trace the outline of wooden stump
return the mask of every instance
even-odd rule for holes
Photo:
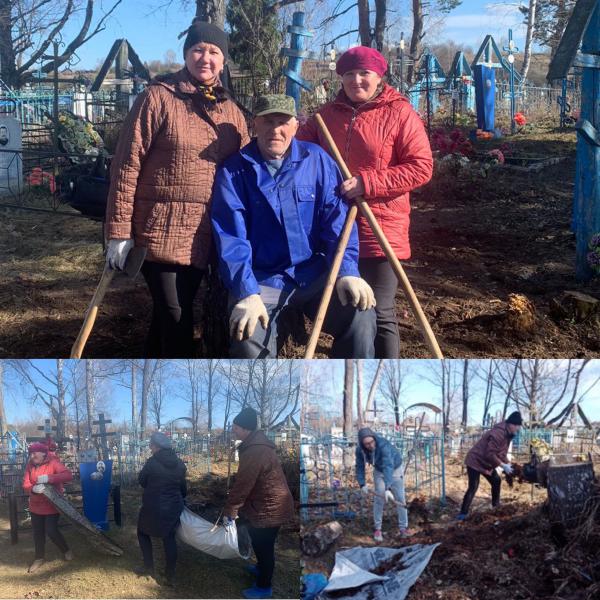
[[[324,554],[327,550],[343,533],[343,529],[340,523],[336,521],[332,521],[318,526],[314,529],[303,536],[301,542],[301,547],[304,554],[314,557]]]
[[[576,525],[584,510],[586,503],[592,494],[594,478],[593,463],[588,462],[559,465],[550,465],[547,474],[550,522],[561,523],[567,528]]]
[[[575,291],[565,291],[557,298],[552,299],[550,303],[550,311],[552,316],[559,320],[571,320],[577,323],[589,320],[595,321],[600,324],[600,300],[586,294]]]

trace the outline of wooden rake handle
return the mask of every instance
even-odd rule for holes
[[[358,208],[354,203],[347,212],[346,218],[326,283],[316,316],[313,323],[313,327],[305,353],[304,359],[312,359],[315,351],[318,340],[337,278],[341,264],[358,211]]]
[[[82,353],[86,343],[93,328],[95,322],[99,307],[112,280],[115,271],[111,269],[107,265],[104,270],[101,278],[87,310],[82,326],[71,350],[70,358],[81,358]]]
[[[402,287],[413,312],[417,320],[419,327],[427,345],[434,356],[439,359],[444,358],[430,325],[424,313],[417,297],[402,267],[391,246],[368,204],[363,197],[357,197],[355,202],[361,212],[368,222]],[[329,146],[330,151],[338,165],[345,179],[350,179],[352,175],[340,153],[327,127],[320,114],[316,113],[315,118],[317,123]]]

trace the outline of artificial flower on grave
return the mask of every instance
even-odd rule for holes
[[[527,120],[523,114],[524,113],[518,112],[514,114],[514,120],[517,126],[521,127],[527,124]]]
[[[490,157],[492,164],[504,164],[505,162],[505,158],[503,152],[499,149],[493,149],[487,152],[487,156]]]
[[[592,236],[588,246],[590,251],[587,255],[587,261],[592,270],[598,275],[600,275],[600,233],[597,233]]]

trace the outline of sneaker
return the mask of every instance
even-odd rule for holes
[[[74,557],[72,552],[71,550],[67,550],[64,555],[64,559],[65,561],[69,561],[73,560]]]
[[[373,537],[374,541],[378,542],[382,542],[383,540],[382,531],[379,529],[378,529],[374,531]]]
[[[468,515],[465,513],[461,513],[457,515],[456,518],[457,521],[463,521],[467,519]]]
[[[27,573],[32,573],[36,571],[45,563],[45,559],[35,559],[28,569]]]
[[[399,534],[401,538],[406,538],[410,537],[414,535],[413,531],[406,527],[402,527],[400,528],[399,529]]]
[[[272,598],[272,588],[260,588],[256,586],[242,590],[243,597],[249,599],[267,599]]]

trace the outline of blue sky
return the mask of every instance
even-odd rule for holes
[[[301,380],[303,391],[302,399],[322,406],[333,415],[341,415],[344,366],[344,362],[339,360],[315,361],[301,361],[307,370]],[[428,402],[441,405],[439,385],[432,382],[439,367],[438,360],[402,360],[401,364],[406,373],[406,383],[401,398],[401,405],[405,407],[418,402]],[[8,421],[21,420],[33,414],[41,421],[47,416],[41,408],[32,408],[27,399],[27,390],[20,387],[11,369],[6,367],[4,393]],[[116,421],[128,419],[130,414],[130,390],[119,383],[114,379],[98,389],[98,397],[104,400],[109,412]],[[186,392],[183,380],[173,375],[168,394],[168,399],[164,421],[187,415],[190,409],[185,399]],[[473,424],[481,422],[484,389],[481,380],[474,378],[471,384],[469,420]],[[600,384],[582,401],[582,407],[591,420],[600,420]],[[600,360],[594,360],[585,370],[581,379],[580,392],[586,389],[600,374]],[[363,387],[365,400],[378,361],[363,361],[364,380]],[[214,418],[219,427],[222,423],[223,401],[222,396],[215,401]],[[46,373],[54,370],[55,360],[34,360],[35,364]],[[492,407],[492,414],[502,405],[503,395],[499,392]],[[567,361],[543,361],[550,367],[558,369],[563,367]],[[376,398],[380,408],[390,405],[380,392]],[[471,368],[487,365],[488,361],[471,361]],[[41,381],[39,375],[36,380]]]
[[[184,40],[177,40],[177,35],[188,26],[194,14],[192,3],[184,10],[179,0],[174,0],[168,11],[156,9],[161,0],[142,2],[138,0],[124,0],[107,23],[106,29],[77,51],[81,61],[74,69],[94,68],[98,62],[104,59],[115,39],[127,38],[143,60],[163,59],[167,50],[174,50],[179,60]],[[464,0],[463,4],[444,18],[444,23],[433,27],[432,43],[447,39],[477,48],[487,33],[492,34],[500,44],[507,36],[508,27],[512,27],[517,47],[522,48],[524,40],[524,28],[520,25],[522,18],[514,3],[490,3],[477,0]],[[388,23],[400,19],[389,41],[397,40],[402,29],[408,37],[411,27],[411,15],[408,1],[396,3],[400,7],[398,12],[389,14]],[[344,28],[355,29],[357,20],[354,9],[333,31],[333,36]],[[355,35],[339,41],[340,47],[355,45],[357,40]],[[322,7],[314,13],[313,20],[318,23],[323,17]],[[316,35],[314,50],[320,51],[318,44],[324,40]],[[65,40],[69,40],[68,33],[77,30],[74,24],[69,26]]]
[[[123,361],[103,361],[95,360],[94,363],[102,369],[109,370],[112,376],[102,379],[96,386],[97,412],[104,412],[116,422],[129,421],[131,417],[131,390],[128,386],[130,381],[130,370],[129,366],[122,377],[115,374]],[[49,415],[49,410],[38,400],[33,406],[30,399],[33,395],[31,384],[22,384],[12,364],[7,362],[4,371],[4,389],[5,406],[8,422],[21,422],[33,417],[40,425]],[[169,361],[165,368],[165,383],[162,422],[166,423],[173,419],[189,416],[190,410],[188,384],[184,371],[186,361]],[[41,371],[41,375],[30,369],[34,383],[50,392],[55,392],[56,388],[44,379],[44,375],[53,378],[56,371],[56,361],[52,359],[37,359],[30,362]],[[213,421],[216,427],[223,427],[225,400],[224,396],[227,390],[226,384],[222,378],[217,386],[218,391],[213,404]],[[73,387],[71,373],[73,366],[78,364],[78,380],[83,386],[84,361],[65,360],[64,375],[65,385],[69,386],[66,394],[67,404],[70,400]],[[233,405],[229,417],[229,422],[239,412],[239,408]],[[141,374],[138,368],[138,405],[141,392]],[[25,365],[29,361],[18,361]],[[201,418],[201,422],[206,422],[206,418]],[[79,406],[85,406],[83,401]]]

